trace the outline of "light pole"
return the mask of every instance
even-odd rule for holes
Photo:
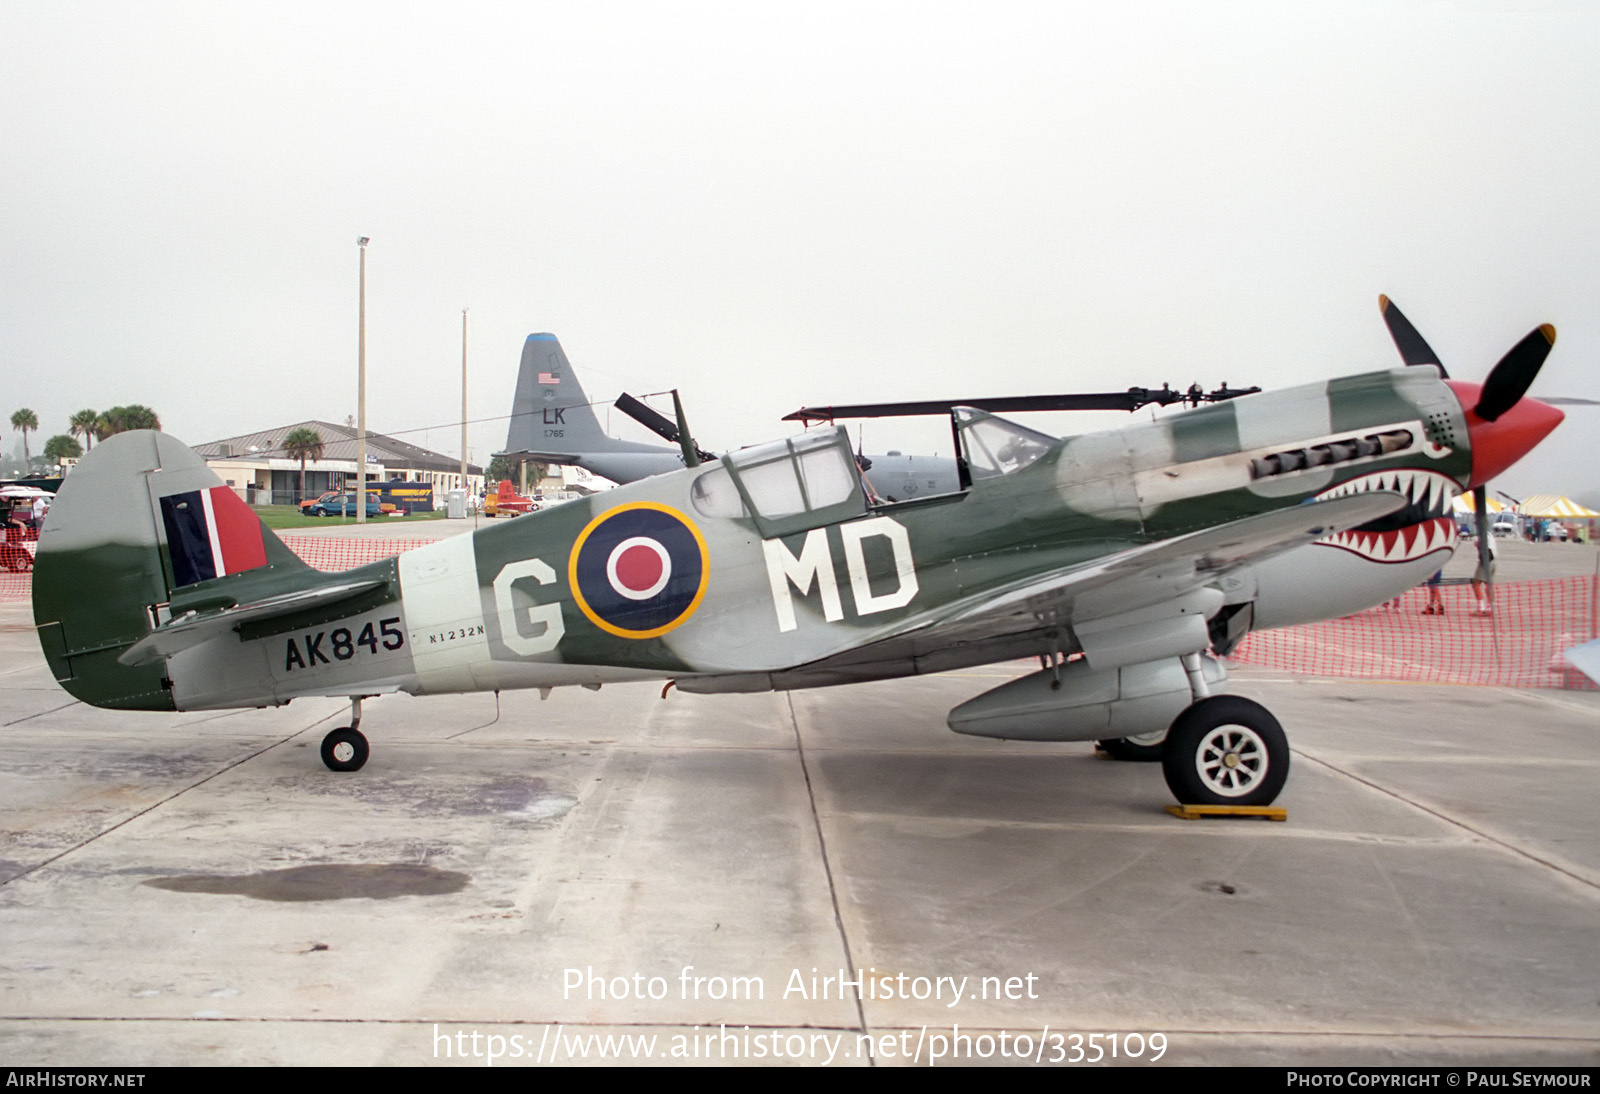
[[[366,520],[366,425],[365,400],[365,255],[369,237],[362,236],[357,239],[360,255],[358,322],[358,424],[356,458],[357,490],[355,498],[356,521],[364,524]]]
[[[460,488],[464,491],[470,492],[468,483],[467,433],[468,429],[467,398],[467,317],[468,309],[464,307],[462,311],[462,394],[461,415],[462,419],[461,434]]]

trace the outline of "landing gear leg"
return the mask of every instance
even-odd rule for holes
[[[333,771],[357,771],[365,764],[369,755],[369,746],[366,738],[358,729],[361,719],[361,696],[351,697],[352,707],[352,724],[347,727],[333,730],[324,737],[321,746],[321,756],[326,766]]]
[[[1210,691],[1203,674],[1201,658],[1197,651],[1180,657],[1180,661],[1186,673],[1191,690],[1192,698],[1197,702],[1210,696]]]
[[[1114,739],[1102,739],[1094,742],[1096,748],[1113,759],[1126,762],[1159,762],[1163,760],[1168,730],[1161,730],[1147,734]],[[1181,656],[1179,660],[1185,670],[1193,699],[1198,702],[1210,696],[1209,687],[1204,677],[1201,655],[1197,652]]]

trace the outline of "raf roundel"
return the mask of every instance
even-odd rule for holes
[[[703,538],[690,520],[676,509],[655,503],[637,502],[615,508],[593,519],[576,538],[569,563],[569,576],[576,603],[587,618],[602,630],[619,637],[640,639],[654,637],[671,631],[691,617],[704,595],[709,576],[709,558]]]

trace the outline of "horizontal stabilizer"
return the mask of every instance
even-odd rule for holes
[[[549,448],[535,448],[515,451],[499,452],[492,454],[496,458],[505,458],[514,463],[523,462],[532,462],[583,467],[588,467],[591,453],[566,451]],[[670,450],[658,446],[656,451],[670,454]]]
[[[262,620],[350,599],[386,585],[388,580],[380,578],[346,582],[272,596],[252,604],[200,612],[189,612],[158,627],[119,655],[117,660],[125,665],[136,666],[151,663],[216,637],[244,622]]]

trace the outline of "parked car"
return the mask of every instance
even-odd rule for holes
[[[340,496],[340,491],[331,490],[325,492],[313,499],[301,501],[298,506],[303,514],[307,513],[315,506],[324,503],[331,503]]]
[[[326,516],[336,516],[353,517],[357,514],[355,493],[339,494],[332,498],[324,500],[320,499],[309,508],[310,515],[321,517]],[[366,514],[370,519],[382,515],[382,508],[375,494],[368,493],[366,500]]]

